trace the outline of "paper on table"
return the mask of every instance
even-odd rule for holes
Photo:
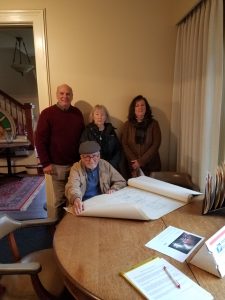
[[[91,210],[90,207],[86,204],[88,203],[84,203],[84,210],[79,216],[99,217],[118,218],[124,218],[142,220],[149,220],[148,216],[141,210],[139,209],[134,205],[126,206],[128,205],[124,203],[116,204],[109,204],[97,205],[92,207],[93,202],[92,204],[91,202]],[[75,215],[75,214],[71,206],[69,207],[63,207],[66,211]],[[100,203],[101,204],[101,200]]]
[[[126,187],[111,194],[104,194],[93,197],[83,202],[84,206],[84,211],[79,215],[82,216],[107,217],[116,218],[122,218],[144,220],[152,220],[157,219],[166,214],[184,205],[184,203],[179,201],[173,200],[161,195],[150,193],[146,191],[131,187]]]
[[[101,217],[118,218],[144,220],[155,220],[188,203],[190,198],[191,198],[201,195],[201,193],[187,189],[171,184],[145,176],[139,176],[141,177],[133,178],[128,180],[128,186],[111,194],[104,194],[96,196],[84,201],[84,211],[79,215],[82,216]]]
[[[184,262],[197,247],[201,244],[204,239],[203,237],[194,234],[172,226],[169,226],[163,231],[145,245],[147,247],[156,250],[173,258],[181,262]]]
[[[197,300],[201,299],[208,300],[213,299],[212,295],[172,265],[163,258],[156,258],[156,259],[148,261],[133,267],[128,271],[120,274],[127,279],[129,283],[135,287],[146,299],[157,300],[172,300],[176,299],[189,300]],[[180,288],[175,285],[174,281],[179,282]],[[167,274],[164,270],[164,267],[166,267],[170,275]],[[174,280],[171,279],[170,276],[172,277]]]
[[[159,180],[146,176],[141,176],[134,178],[130,178],[128,181],[128,185],[131,186],[151,192],[164,196],[166,196],[166,198],[170,198],[175,200],[182,201],[187,203],[194,196],[200,196],[203,194],[202,193],[185,188],[166,182]]]

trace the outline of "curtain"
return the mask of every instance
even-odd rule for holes
[[[175,169],[181,172],[187,172],[192,176],[192,180],[196,183],[203,189],[205,185],[205,179],[208,172],[214,174],[218,164],[219,150],[222,99],[223,79],[223,0],[207,0],[201,2],[178,26],[175,59],[175,65],[172,106],[171,121],[171,129],[169,161],[170,169]]]

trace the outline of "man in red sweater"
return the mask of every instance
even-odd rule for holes
[[[55,197],[54,209],[57,217],[61,219],[63,212],[62,208],[65,204],[66,199],[64,193],[70,169],[74,162],[79,161],[79,153],[78,151],[81,134],[84,128],[84,120],[81,111],[77,108],[71,105],[73,97],[73,92],[71,87],[63,83],[62,85],[58,86],[56,94],[57,100],[57,104],[51,106],[43,110],[40,114],[35,135],[35,144],[40,161],[43,167],[44,173],[52,176],[52,180]]]

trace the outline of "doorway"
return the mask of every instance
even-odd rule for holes
[[[35,129],[37,120],[39,115],[39,105],[37,87],[35,60],[33,28],[31,25],[22,26],[18,25],[11,25],[9,26],[0,26],[0,80],[1,84],[0,107],[12,117],[13,116],[16,127],[16,135],[19,136],[28,135],[28,127],[29,125],[29,136],[28,138],[32,145],[29,149],[33,149],[33,129]],[[29,102],[29,113],[31,118],[29,123],[26,129],[23,121],[24,117],[20,111],[19,106],[12,104],[11,96],[15,102],[13,103],[18,103],[22,105]],[[33,159],[28,159],[28,164],[36,164],[37,160],[34,155]],[[20,152],[26,153],[25,148],[22,152],[20,148]],[[33,153],[29,157],[31,158]]]
[[[30,26],[33,30],[34,49],[34,53],[36,64],[36,78],[38,101],[39,109],[40,111],[52,104],[49,77],[49,73],[47,55],[46,30],[45,26],[46,22],[45,10],[0,10],[0,28],[13,26],[14,27],[28,27]],[[53,196],[51,182],[48,178],[46,181],[46,186],[47,202],[51,204],[53,200]]]
[[[3,11],[0,11],[0,37],[1,45],[0,49],[1,53],[1,73],[0,77],[1,81],[1,89],[22,104],[26,102],[34,104],[33,115],[33,124],[35,128],[35,122],[38,118],[40,109],[41,110],[50,104],[50,87],[48,78],[47,59],[45,27],[45,10]],[[21,52],[24,57],[21,59],[26,59],[26,52],[28,53],[28,57],[35,68],[27,74],[21,74],[15,71],[11,66],[16,58],[16,62],[19,60],[18,53],[16,53],[17,47],[17,39],[22,38],[22,43]],[[35,162],[35,153],[28,164],[37,164],[37,158]]]

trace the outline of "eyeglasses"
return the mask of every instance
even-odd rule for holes
[[[92,160],[90,159],[97,160],[95,159],[99,158],[99,152],[98,154],[86,155],[81,155],[81,159],[82,158],[85,160]]]

